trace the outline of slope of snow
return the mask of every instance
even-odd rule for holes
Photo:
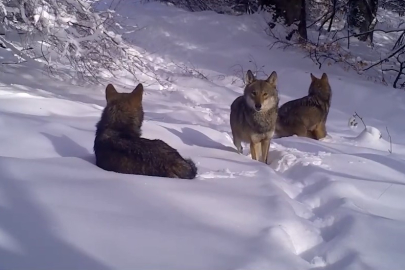
[[[263,32],[264,23],[259,15],[229,16],[209,12],[191,13],[157,3],[142,4],[127,0],[117,6],[117,20],[124,24],[123,35],[141,52],[146,63],[156,67],[156,75],[165,79],[166,85],[159,85],[146,75],[138,76],[146,86],[144,99],[145,119],[143,133],[145,137],[162,139],[196,162],[199,169],[198,179],[192,181],[119,174],[103,171],[94,165],[93,144],[96,123],[105,104],[103,86],[78,87],[52,79],[36,64],[0,66],[0,269],[236,269],[326,269],[330,270],[401,269],[405,268],[405,157],[404,92],[360,80],[354,75],[330,66],[321,71],[298,53],[269,50],[267,46],[271,41]],[[329,136],[321,141],[292,137],[272,140],[269,165],[252,161],[245,146],[245,155],[238,155],[232,143],[229,124],[229,106],[242,91],[241,70],[260,68],[258,76],[263,77],[275,70],[278,74],[281,103],[306,94],[312,72],[319,77],[323,71],[328,73],[333,92],[332,108],[327,123]],[[119,91],[130,91],[138,82],[123,73],[118,79],[106,78],[106,82],[113,82]],[[356,129],[351,129],[347,123],[355,111],[363,118],[368,127],[364,132],[361,121]],[[12,57],[11,52],[1,49],[1,59]],[[386,126],[392,138],[390,146]]]

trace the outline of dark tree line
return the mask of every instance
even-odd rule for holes
[[[367,70],[379,67],[384,82],[384,73],[395,74],[392,86],[405,89],[405,26],[386,30],[378,27],[377,13],[378,9],[386,9],[401,16],[405,16],[405,0],[159,0],[157,1],[170,2],[179,7],[192,11],[212,10],[216,12],[236,15],[246,13],[253,13],[263,10],[273,13],[272,21],[268,22],[270,32],[277,25],[285,25],[289,32],[283,38],[277,37],[279,42],[286,42],[288,46],[298,44],[309,51],[309,56],[320,68],[324,62],[344,63],[360,73]],[[350,53],[343,54],[338,46],[346,46],[349,50],[351,38],[355,38],[373,48],[374,32],[385,33],[397,33],[398,38],[386,57],[374,63],[369,64],[362,61],[357,61],[355,56]],[[314,40],[314,33],[318,32],[318,38]],[[328,36],[321,40],[320,36]],[[292,41],[293,36],[295,41]]]
[[[233,14],[250,13],[256,12],[260,9],[268,10],[273,12],[273,22],[268,25],[273,28],[275,23],[280,21],[287,26],[296,24],[298,28],[297,31],[302,39],[307,40],[307,26],[319,16],[323,17],[324,24],[329,23],[328,31],[331,32],[332,21],[334,20],[337,13],[347,13],[347,27],[352,31],[359,33],[364,33],[374,29],[377,22],[376,18],[379,1],[381,7],[390,9],[402,15],[405,10],[405,0],[300,0],[160,0],[163,2],[170,2],[175,5],[189,10],[195,12],[195,11],[212,10],[221,13]],[[361,41],[372,40],[373,32],[358,36]],[[319,14],[321,10],[326,14]]]
[[[326,0],[322,1],[302,0],[261,0],[260,6],[263,8],[270,8],[274,12],[273,21],[277,21],[281,17],[283,20],[285,25],[289,26],[295,23],[298,27],[298,31],[297,31],[302,39],[307,40],[307,20],[316,20],[316,17],[321,16],[321,27],[327,25],[327,31],[330,32],[332,27],[332,23],[335,18],[337,13],[347,13],[347,26],[351,32],[358,33],[358,34],[368,32],[374,28],[377,22],[376,18],[378,6],[378,0]],[[373,32],[358,36],[361,41],[365,41],[368,39],[372,42]],[[321,9],[324,14],[318,14]]]

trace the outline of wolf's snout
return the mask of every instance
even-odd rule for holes
[[[255,107],[258,112],[261,108],[263,106],[260,104],[255,104]]]

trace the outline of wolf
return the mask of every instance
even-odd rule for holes
[[[246,84],[243,95],[236,98],[231,105],[230,116],[230,122],[233,138],[233,142],[237,149],[238,153],[242,153],[242,142],[250,143],[250,150],[253,159],[267,164],[270,141],[274,133],[277,116],[279,99],[277,88],[277,74],[274,70],[266,80],[257,80],[250,69],[246,74]]]
[[[326,137],[326,123],[331,103],[332,93],[327,74],[323,73],[322,77],[318,80],[311,72],[311,83],[308,91],[308,95],[299,99],[288,101],[279,108],[275,136],[278,138],[295,135],[303,137],[307,137],[318,140]]]
[[[119,173],[187,179],[195,179],[197,172],[197,168],[194,162],[190,159],[185,159],[173,148],[163,141],[158,139],[151,140],[141,137],[141,129],[144,117],[144,113],[142,103],[144,89],[142,84],[138,84],[136,88],[130,93],[118,93],[112,84],[108,84],[105,91],[105,95],[107,104],[102,113],[100,121],[96,125],[96,134],[94,142],[94,151],[96,159],[96,165],[105,170]]]

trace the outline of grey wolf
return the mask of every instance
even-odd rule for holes
[[[320,79],[316,78],[311,72],[311,82],[307,96],[287,102],[280,107],[278,113],[278,117],[276,127],[276,136],[280,138],[294,135],[312,138],[318,140],[323,138],[327,135],[326,128],[326,122],[331,104],[332,92],[326,72],[324,73]]]
[[[158,139],[152,140],[141,137],[141,129],[144,117],[142,102],[144,88],[142,84],[138,84],[136,88],[130,93],[118,93],[112,84],[108,84],[105,92],[107,104],[102,113],[100,121],[96,125],[96,134],[94,142],[94,149],[96,160],[96,165],[105,170],[119,173],[187,179],[192,179],[196,177],[197,169],[194,163],[191,159],[185,159],[173,148],[163,141]]]
[[[250,150],[253,159],[267,164],[270,141],[274,133],[277,116],[278,106],[279,101],[277,87],[277,74],[274,70],[267,79],[263,80],[256,79],[251,70],[248,70],[246,74],[246,83],[243,95],[236,98],[231,105],[230,122],[233,138],[233,142],[236,147],[238,152],[242,153],[241,142],[250,143]]]

